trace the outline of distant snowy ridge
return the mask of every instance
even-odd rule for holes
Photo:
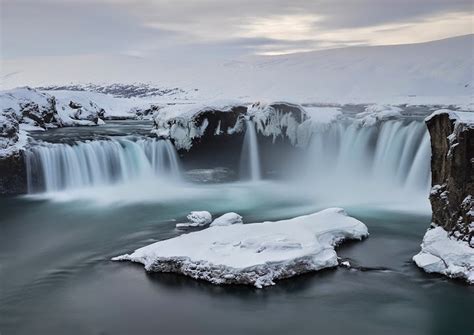
[[[156,87],[180,88],[194,98],[202,100],[220,99],[233,97],[253,102],[262,99],[271,101],[282,100],[303,103],[335,103],[432,104],[453,105],[470,103],[474,94],[473,72],[474,68],[473,35],[466,35],[432,42],[402,45],[352,47],[276,56],[249,56],[236,59],[220,59],[190,60],[186,65],[173,60],[164,60],[158,55],[138,59],[118,55],[78,57],[43,59],[41,68],[36,59],[7,60],[3,62],[4,72],[17,74],[4,80],[3,87],[13,87],[21,85],[42,86],[53,83],[87,82],[96,83],[107,81],[113,88],[114,83],[145,82],[153,83],[159,80],[160,86],[151,84]]]
[[[240,284],[253,285],[258,288],[275,284],[276,280],[292,277],[304,273],[337,266],[338,262],[335,246],[345,240],[350,239],[360,240],[368,236],[367,227],[361,222],[347,215],[343,209],[331,208],[316,213],[287,220],[249,224],[236,224],[221,226],[216,226],[155,243],[137,250],[132,253],[112,258],[116,261],[131,261],[143,264],[147,272],[173,272],[208,281],[214,284]]]
[[[140,98],[160,96],[168,96],[183,95],[185,91],[179,88],[174,88],[158,87],[154,85],[145,83],[140,83],[126,84],[122,83],[106,84],[103,85],[90,83],[88,84],[51,85],[38,87],[35,88],[41,91],[75,91],[92,92],[112,95],[117,98]]]

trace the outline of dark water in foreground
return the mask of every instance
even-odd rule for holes
[[[340,268],[309,274],[279,282],[276,286],[260,290],[247,287],[216,286],[173,274],[146,274],[140,265],[110,262],[110,258],[158,240],[169,238],[178,234],[173,219],[182,219],[188,211],[200,206],[216,213],[236,209],[232,202],[215,202],[206,205],[180,201],[164,205],[154,204],[140,205],[136,204],[95,206],[83,201],[58,202],[23,198],[2,198],[0,202],[0,246],[1,280],[0,329],[1,335],[18,334],[398,334],[473,334],[474,289],[459,282],[425,274],[413,265],[410,258],[418,251],[422,236],[429,222],[429,216],[367,209],[346,208],[348,212],[368,225],[371,236],[363,242],[347,244],[339,249],[340,256],[351,259],[351,263],[370,268],[365,271]],[[274,200],[241,206],[239,211],[247,222],[271,219],[281,215],[274,211],[309,212],[296,203],[286,200],[278,203]]]

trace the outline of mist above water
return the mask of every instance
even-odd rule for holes
[[[165,203],[178,200],[189,201],[198,198],[217,201],[221,198],[235,198],[236,202],[259,201],[253,195],[272,200],[277,193],[279,197],[290,197],[302,203],[316,203],[321,206],[387,206],[425,212],[429,210],[427,198],[430,182],[430,154],[429,136],[423,123],[418,121],[408,121],[400,119],[387,121],[375,126],[365,127],[345,121],[321,125],[314,130],[309,145],[299,159],[287,162],[288,175],[277,180],[262,181],[263,171],[260,162],[262,154],[259,150],[259,140],[254,123],[248,120],[242,148],[229,148],[241,153],[240,173],[241,181],[223,184],[207,185],[185,182],[181,177],[183,172],[175,149],[171,142],[164,140],[122,137],[72,144],[46,144],[33,147],[28,155],[27,168],[31,193],[64,201],[77,199],[92,200],[98,203],[119,203],[148,202]]]

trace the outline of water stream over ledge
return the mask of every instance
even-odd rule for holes
[[[0,240],[1,271],[7,274],[1,285],[0,330],[6,334],[87,334],[91,333],[134,334],[233,334],[251,333],[266,334],[313,333],[334,334],[425,334],[470,333],[473,289],[455,281],[425,274],[412,263],[411,257],[419,251],[419,244],[430,220],[427,196],[429,173],[426,157],[430,155],[425,126],[419,121],[392,120],[375,127],[358,127],[343,122],[321,128],[311,139],[306,159],[294,163],[292,174],[278,181],[265,179],[211,184],[193,184],[182,180],[179,158],[168,142],[148,138],[121,136],[95,139],[81,128],[81,138],[65,142],[43,143],[33,149],[30,168],[33,196],[4,198],[0,204],[2,216]],[[348,213],[366,223],[371,235],[366,241],[341,246],[337,254],[365,270],[339,268],[281,281],[276,286],[261,290],[245,287],[221,287],[170,274],[146,274],[141,266],[111,262],[110,258],[154,242],[180,235],[174,226],[192,210],[208,210],[215,216],[232,210],[241,214],[246,222],[282,219],[316,211],[331,206],[344,207]],[[261,156],[257,135],[246,144]]]

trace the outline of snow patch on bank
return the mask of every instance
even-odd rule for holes
[[[348,216],[342,208],[331,208],[312,214],[282,221],[226,226],[216,226],[155,243],[137,250],[132,253],[112,258],[116,261],[131,261],[143,264],[147,272],[173,272],[208,281],[214,284],[242,284],[253,285],[259,288],[275,284],[275,280],[286,278],[307,272],[338,266],[338,261],[335,246],[346,239],[361,239],[369,235],[367,228],[362,222]]]
[[[451,278],[460,278],[465,279],[469,284],[474,284],[474,248],[470,247],[468,243],[451,237],[448,234],[441,226],[427,231],[423,239],[421,246],[421,251],[413,257],[413,261],[421,268],[428,273],[437,273],[445,275]]]

